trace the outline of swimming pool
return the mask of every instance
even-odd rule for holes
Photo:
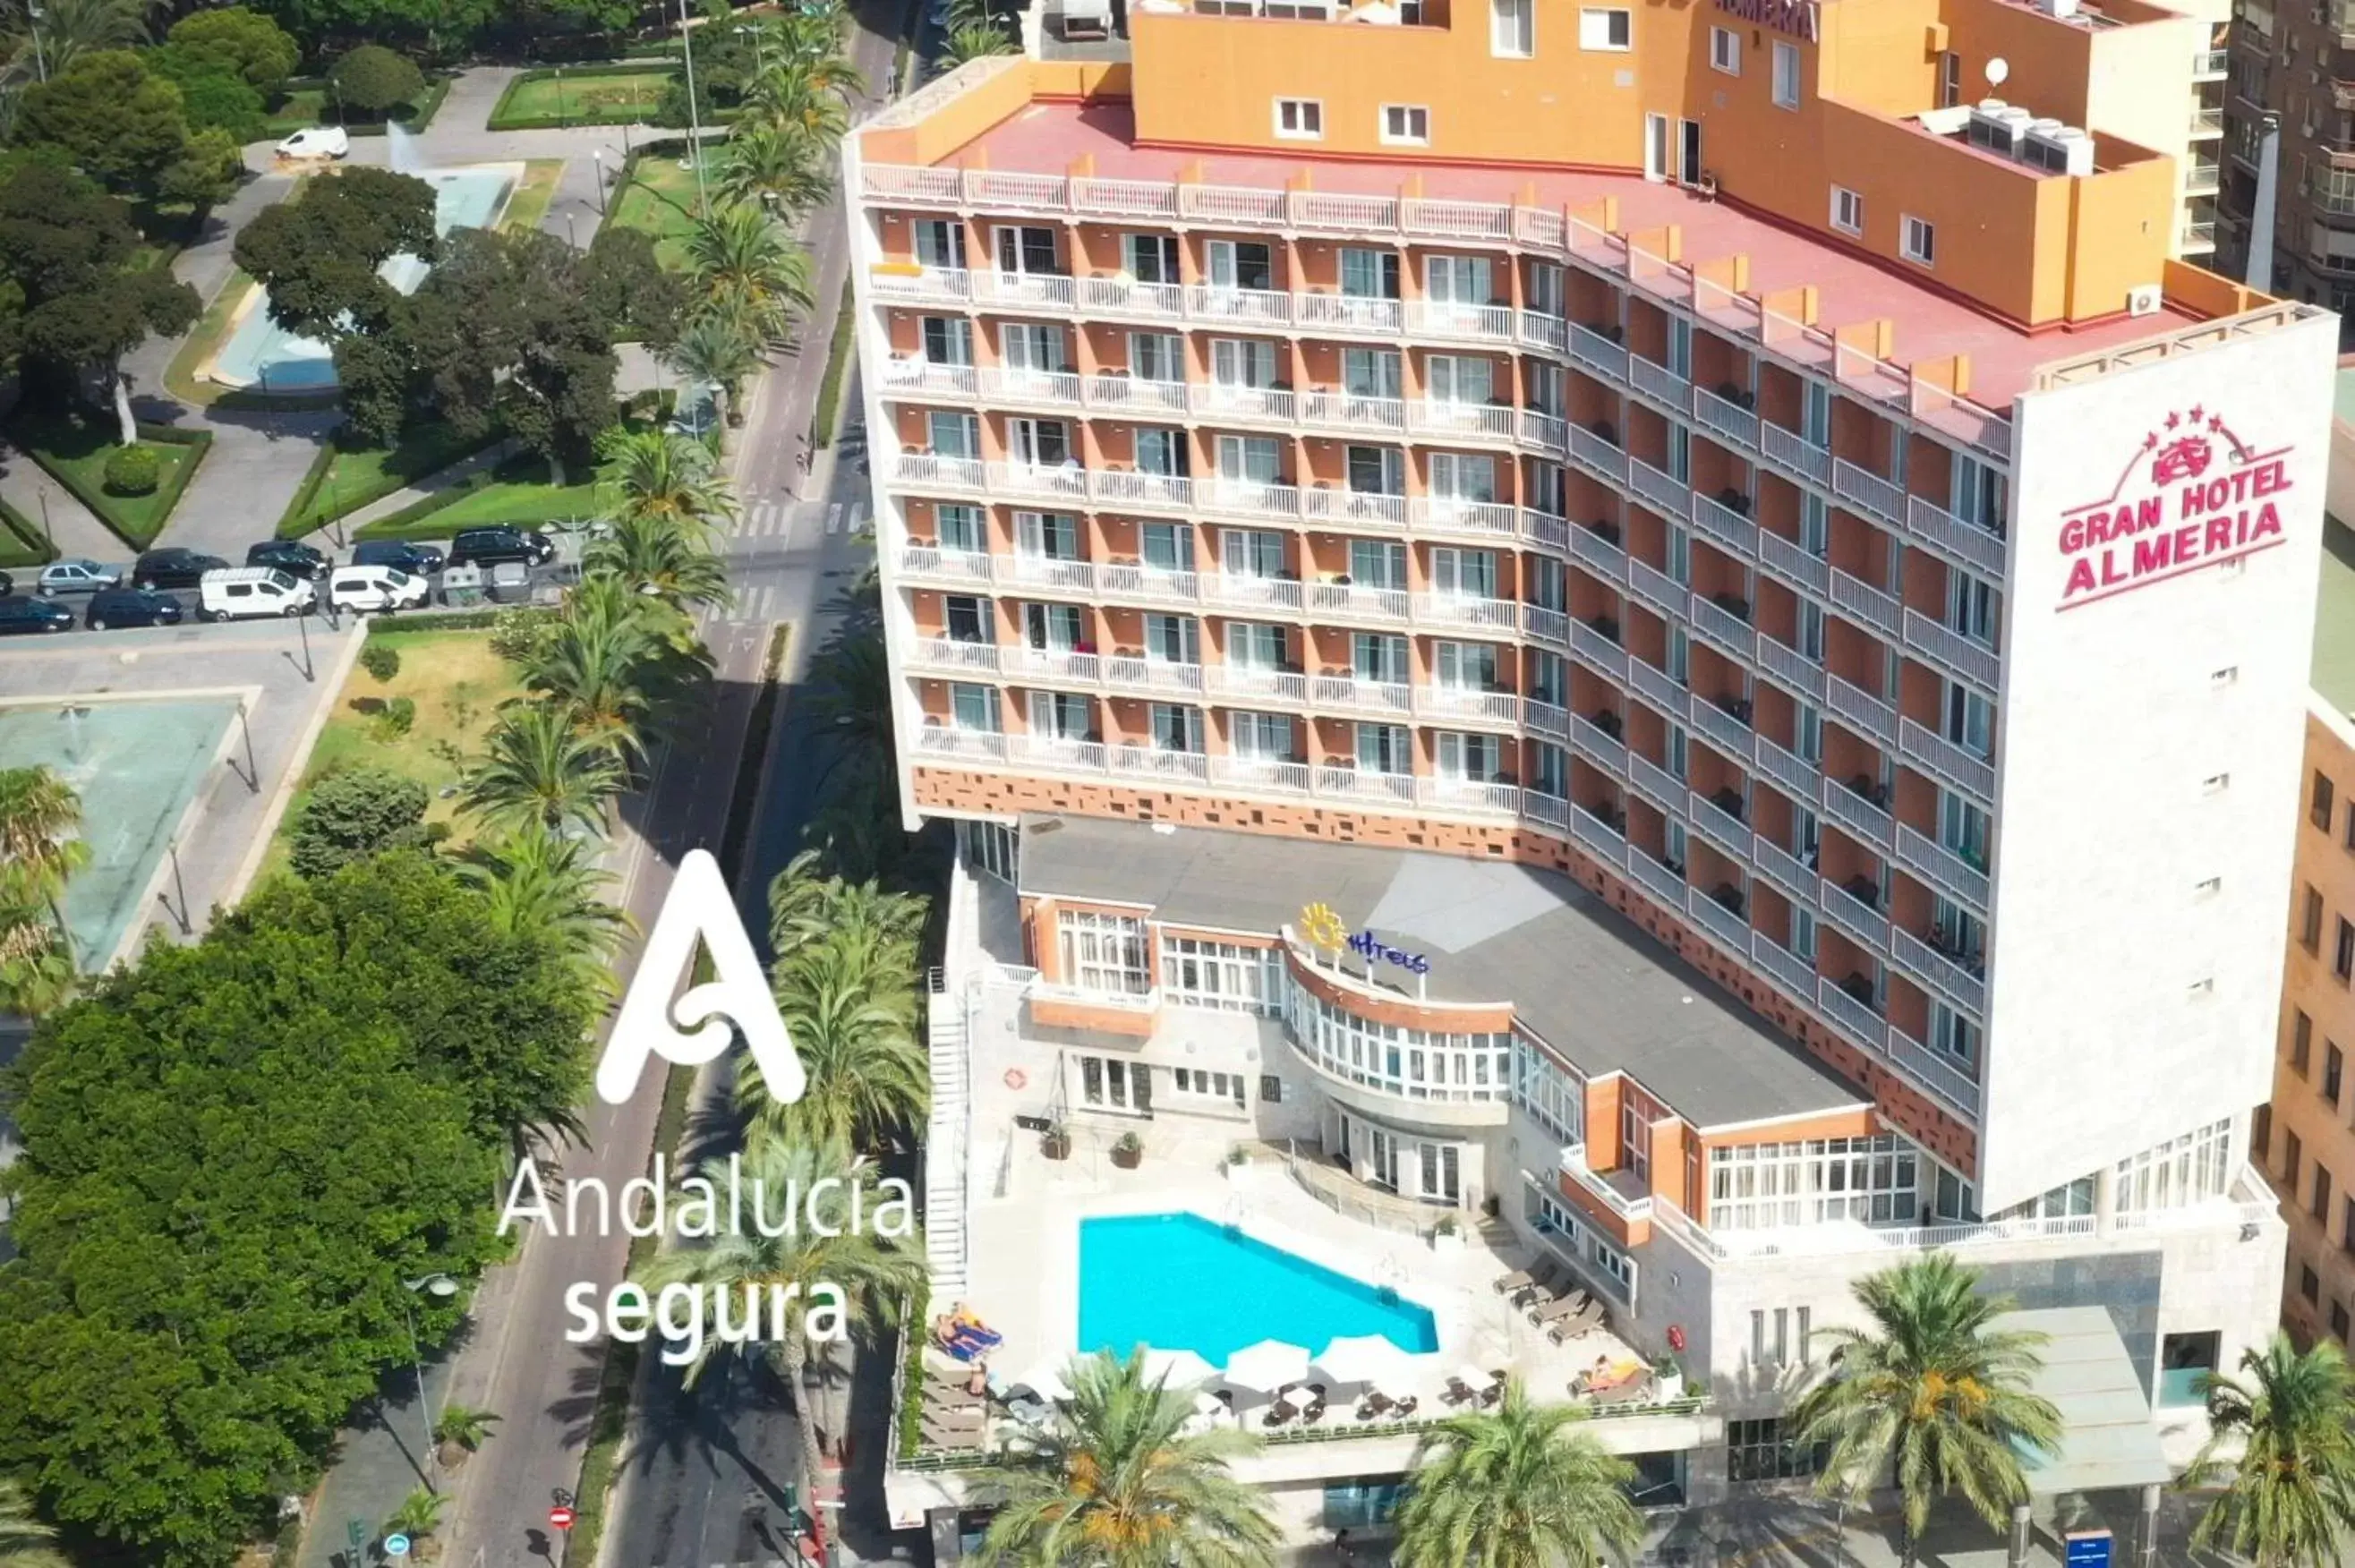
[[[1221,1366],[1238,1349],[1269,1338],[1300,1346],[1315,1356],[1337,1337],[1380,1334],[1410,1353],[1437,1349],[1436,1324],[1430,1310],[1390,1290],[1362,1283],[1190,1212],[1091,1219],[1081,1222],[1079,1351],[1125,1353],[1139,1343],[1165,1349],[1188,1349]]]
[[[227,343],[220,348],[208,372],[213,382],[234,387],[260,386],[268,390],[319,390],[336,386],[331,347],[326,343],[290,334],[269,318],[267,293],[258,289]],[[503,206],[515,179],[506,168],[407,170],[435,187],[435,231],[444,235],[458,228],[482,228],[490,224]],[[422,259],[405,253],[389,258],[378,273],[402,294],[413,293],[430,269]]]

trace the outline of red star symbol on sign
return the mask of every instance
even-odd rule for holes
[[[2177,429],[2180,421],[2180,415],[2170,411],[2166,420],[2166,428],[2172,430]]]
[[[2190,416],[2193,421],[2197,421],[2203,418],[2204,411],[2203,406],[2194,405],[2190,411]]]

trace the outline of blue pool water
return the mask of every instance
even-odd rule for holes
[[[336,386],[330,345],[292,335],[269,319],[267,295],[258,295],[216,357],[209,375],[215,382],[234,387],[260,386],[270,390],[319,390]],[[409,171],[436,187],[436,233],[489,225],[503,205],[513,180],[507,172],[496,168]],[[429,269],[422,260],[406,253],[389,258],[378,273],[403,294],[414,292]]]
[[[1263,1339],[1276,1339],[1320,1354],[1334,1338],[1378,1333],[1411,1353],[1427,1353],[1438,1348],[1434,1319],[1430,1310],[1389,1290],[1357,1281],[1188,1212],[1088,1220],[1081,1222],[1079,1351],[1108,1350],[1123,1355],[1139,1343],[1165,1349],[1190,1349],[1220,1366],[1237,1350]]]

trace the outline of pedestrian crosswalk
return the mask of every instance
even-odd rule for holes
[[[827,502],[763,499],[746,509],[737,534],[741,537],[792,540],[827,536],[872,534],[873,523],[867,502]]]

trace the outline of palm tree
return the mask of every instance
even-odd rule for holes
[[[433,1435],[437,1443],[453,1445],[470,1453],[478,1450],[490,1434],[490,1428],[502,1418],[496,1413],[485,1409],[456,1404],[447,1405],[434,1424]]]
[[[414,1538],[430,1534],[438,1528],[449,1497],[428,1487],[421,1487],[410,1491],[384,1522],[384,1534],[403,1534]]]
[[[671,1283],[692,1285],[704,1294],[704,1322],[718,1323],[723,1295],[730,1325],[747,1322],[749,1305],[758,1302],[764,1325],[772,1293],[824,1281],[841,1289],[849,1331],[867,1337],[897,1321],[908,1303],[923,1300],[930,1286],[920,1234],[889,1235],[874,1221],[881,1202],[875,1167],[837,1146],[797,1144],[755,1137],[741,1156],[746,1191],[755,1195],[753,1223],[733,1227],[707,1246],[676,1249],[659,1254],[648,1264],[642,1285],[652,1293]],[[794,1320],[777,1337],[731,1340],[707,1333],[686,1369],[685,1381],[692,1388],[715,1358],[730,1349],[770,1358],[798,1404],[805,1400],[804,1377],[813,1341]],[[822,1465],[815,1424],[806,1405],[795,1424],[803,1448],[803,1475],[815,1477]],[[713,1159],[701,1171],[717,1189],[724,1189],[731,1173],[728,1159]],[[799,1205],[800,1222],[785,1227],[783,1211],[787,1201]],[[865,1221],[850,1224],[854,1192]]]
[[[50,1547],[56,1532],[35,1516],[31,1499],[18,1483],[0,1477],[0,1568],[66,1568],[66,1559]]]
[[[7,65],[7,85],[20,88],[46,75],[59,76],[85,55],[103,50],[132,48],[150,41],[145,17],[150,6],[146,0],[37,0],[37,4],[10,5],[6,29],[14,34],[16,22],[23,18],[28,22]],[[37,49],[28,20],[32,14],[38,16]]]
[[[52,902],[62,895],[67,880],[88,861],[89,848],[80,839],[81,805],[74,789],[45,765],[0,770],[0,893],[38,902]]]
[[[799,1144],[829,1143],[868,1149],[921,1121],[929,1108],[929,1055],[915,1035],[913,996],[904,978],[910,950],[868,932],[838,931],[801,948],[780,965],[774,984],[781,1015],[808,1078],[803,1097],[789,1104],[771,1098],[756,1065],[740,1067],[736,1089],[738,1104],[763,1136]]]
[[[822,146],[832,147],[848,130],[847,99],[865,85],[855,66],[838,57],[778,67],[760,75],[748,84],[744,96],[745,116],[765,123],[793,128]]]
[[[751,119],[739,121],[722,152],[717,187],[725,200],[748,204],[773,200],[785,214],[805,212],[822,205],[833,192],[833,179],[826,165],[826,146],[799,125]]]
[[[883,638],[879,635],[844,639],[826,648],[813,663],[814,712],[852,751],[864,753],[881,773],[890,773],[893,753],[893,699],[895,692]]]
[[[815,848],[800,850],[772,882],[770,892],[771,945],[781,963],[803,947],[837,930],[873,933],[874,938],[900,944],[911,955],[928,912],[923,899],[885,890],[873,880],[855,882],[824,873],[822,852]],[[908,971],[904,965],[895,972],[904,978]]]
[[[716,305],[699,311],[687,320],[664,358],[683,380],[707,382],[714,388],[715,412],[721,431],[730,427],[730,411],[742,381],[762,368],[765,346],[755,325]]]
[[[1243,1568],[1273,1563],[1279,1538],[1264,1493],[1234,1478],[1230,1466],[1260,1446],[1254,1435],[1231,1426],[1189,1433],[1194,1409],[1191,1394],[1146,1376],[1141,1350],[1122,1361],[1102,1354],[1075,1361],[1066,1375],[1072,1393],[1051,1425],[1013,1436],[982,1484],[1001,1501],[979,1550],[982,1563],[1080,1568]]]
[[[2203,1549],[2222,1546],[2264,1568],[2330,1568],[2348,1560],[2350,1537],[2355,1534],[2355,1378],[2339,1345],[2325,1339],[2301,1355],[2286,1335],[2277,1331],[2266,1346],[2243,1352],[2240,1377],[2211,1376],[2207,1390],[2212,1435],[2178,1484],[2189,1489],[2224,1484],[2194,1528],[2193,1544]],[[2241,1451],[2229,1461],[2220,1452],[2229,1444]]]
[[[502,836],[470,846],[457,863],[457,877],[484,895],[495,928],[511,936],[538,936],[551,943],[578,975],[599,990],[610,991],[614,982],[610,964],[631,923],[626,914],[595,896],[612,877],[595,865],[593,849],[580,839],[563,837],[540,820],[529,820]]]
[[[1977,1294],[1977,1274],[1945,1253],[1934,1253],[1864,1277],[1853,1288],[1874,1329],[1828,1328],[1834,1374],[1806,1392],[1793,1410],[1793,1423],[1802,1443],[1829,1445],[1818,1488],[1853,1497],[1893,1467],[1906,1518],[1903,1561],[1910,1568],[1934,1499],[1958,1489],[1991,1528],[2003,1529],[2011,1507],[2028,1498],[2019,1449],[2054,1449],[2062,1436],[2059,1412],[2026,1386],[2041,1363],[2040,1333],[1995,1329],[1990,1321],[2011,1307],[2010,1298]]]
[[[0,907],[0,1013],[37,1019],[59,1007],[72,995],[80,977],[61,930],[43,909]]]
[[[655,600],[686,618],[698,607],[728,604],[732,599],[725,562],[692,530],[666,517],[628,514],[613,520],[609,532],[591,544],[583,560],[588,572],[617,577],[641,596]]]
[[[1578,1428],[1585,1414],[1574,1405],[1534,1405],[1519,1379],[1512,1379],[1495,1410],[1456,1413],[1429,1429],[1417,1445],[1409,1490],[1397,1516],[1396,1562],[1403,1568],[1595,1568],[1610,1557],[1630,1555],[1642,1540],[1643,1521],[1624,1488],[1636,1472]]]
[[[496,827],[511,828],[535,824],[554,831],[573,825],[597,831],[603,827],[605,802],[624,786],[623,766],[609,744],[580,731],[566,708],[550,701],[525,701],[510,704],[485,736],[485,753],[466,772],[460,800]]]
[[[667,628],[650,624],[647,601],[619,577],[591,573],[569,593],[564,614],[523,670],[526,687],[556,697],[584,735],[633,760],[644,755],[645,736],[677,675],[665,659]]]
[[[698,218],[685,240],[692,290],[703,304],[728,309],[767,341],[783,342],[795,315],[809,309],[814,300],[814,276],[808,253],[793,242],[771,216],[751,204],[732,204]]]
[[[977,59],[1017,53],[1019,47],[1006,27],[993,22],[976,22],[955,27],[949,32],[939,58],[939,69],[948,71]]]
[[[612,427],[599,442],[598,455],[616,492],[620,515],[668,518],[697,531],[708,541],[710,528],[736,516],[735,501],[709,448],[687,435],[669,429],[629,428]]]

